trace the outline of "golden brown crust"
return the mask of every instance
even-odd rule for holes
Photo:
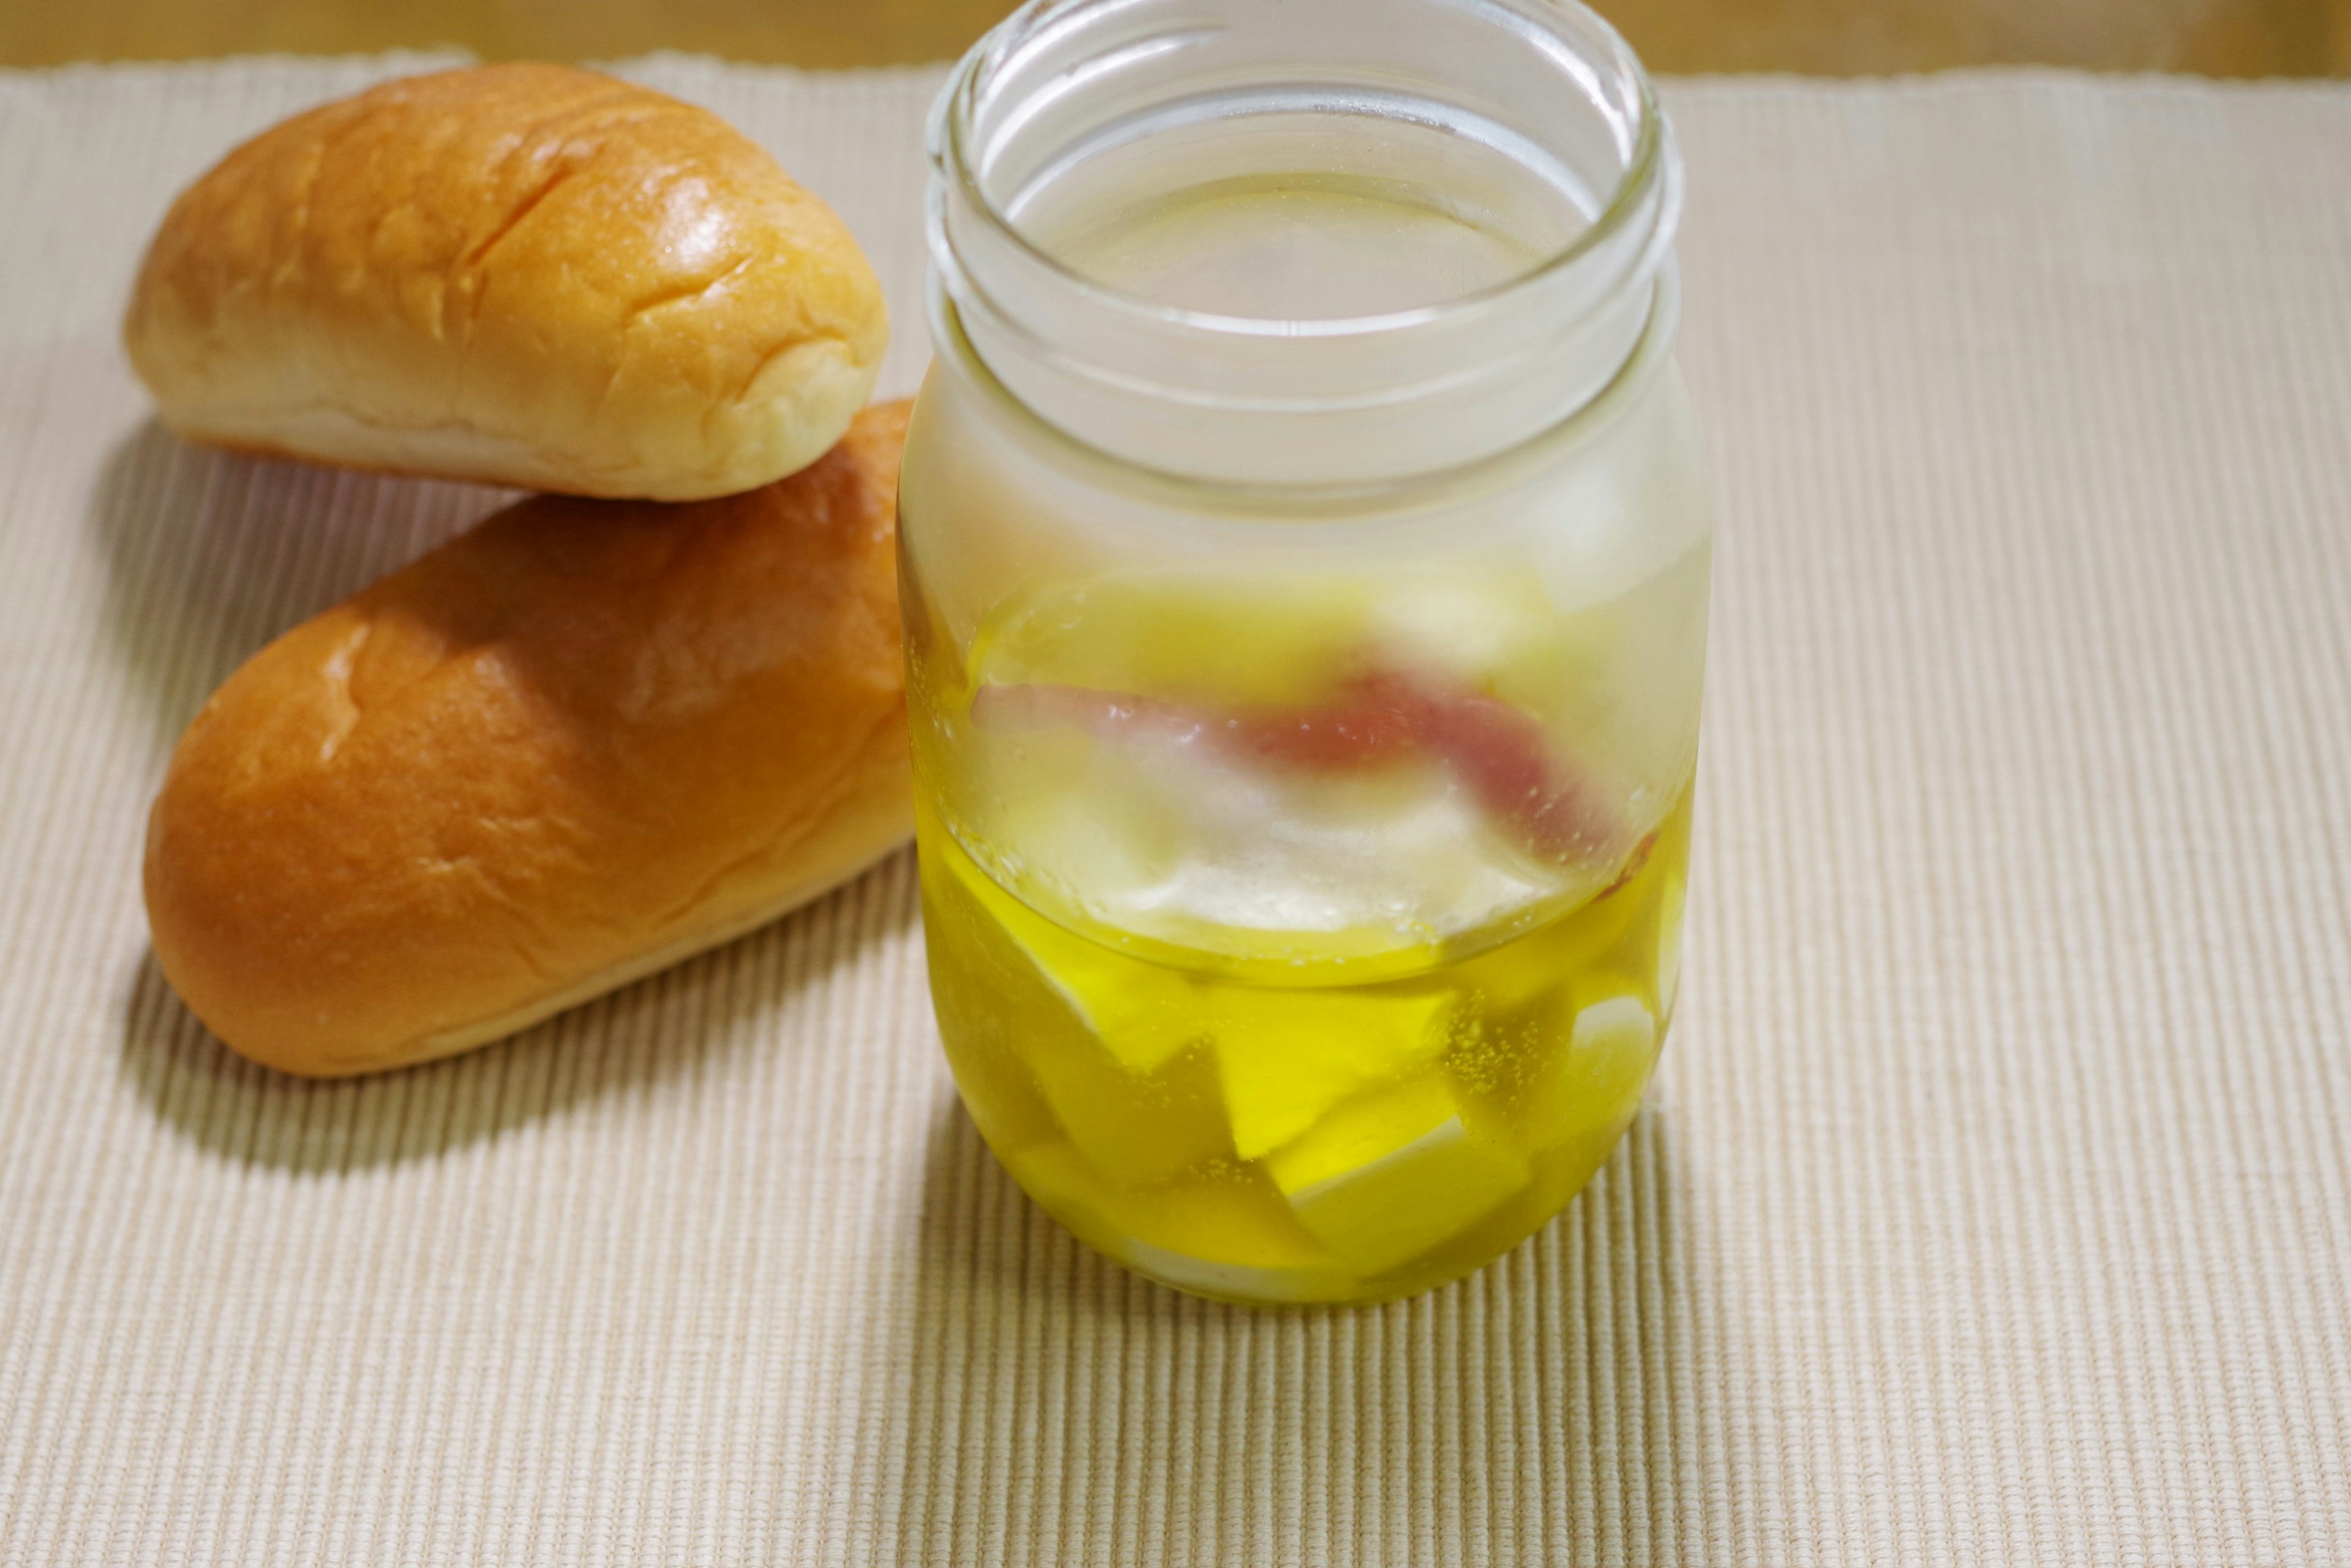
[[[125,345],[169,423],[187,435],[223,444],[376,469],[476,479],[583,495],[689,499],[748,489],[798,469],[831,446],[869,394],[888,335],[880,287],[852,237],[827,206],[792,182],[766,152],[709,112],[590,71],[514,63],[403,78],[294,117],[239,147],[177,199],[149,249],[125,324]]]
[[[230,677],[187,729],[152,813],[145,891],[158,962],[193,1009],[230,1045],[260,1062],[306,1075],[338,1075],[400,1066],[475,1045],[753,925],[852,874],[907,837],[912,806],[893,552],[895,476],[906,411],[898,403],[868,410],[839,447],[802,473],[757,492],[684,507],[541,497],[522,503],[272,643]]]

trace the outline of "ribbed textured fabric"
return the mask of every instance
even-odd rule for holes
[[[1684,365],[1713,438],[1724,529],[1684,1007],[1654,1101],[1607,1171],[1563,1218],[1484,1274],[1428,1298],[1364,1312],[1253,1315],[1169,1295],[1083,1253],[1017,1195],[955,1107],[926,1011],[911,867],[904,858],[782,925],[465,1060],[372,1082],[312,1087],[241,1065],[192,1022],[149,959],[136,888],[143,812],[176,734],[209,688],[265,640],[493,507],[489,491],[313,472],[187,449],[157,431],[114,340],[131,267],[170,193],[244,132],[397,67],[375,60],[79,70],[0,79],[0,1552],[6,1564],[1930,1564],[2333,1565],[2351,1552],[2351,90],[1996,75],[1887,84],[1687,83],[1668,89],[1690,160]],[[899,329],[886,391],[908,391],[922,363],[919,122],[935,72],[820,78],[662,59],[635,73],[732,115],[845,213],[891,286]]]

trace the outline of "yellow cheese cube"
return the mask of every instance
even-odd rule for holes
[[[1429,1074],[1338,1108],[1308,1134],[1268,1160],[1268,1168],[1305,1229],[1362,1274],[1377,1274],[1410,1260],[1472,1225],[1526,1185],[1531,1174],[1522,1157],[1498,1141],[1469,1131],[1442,1079]]]
[[[1658,1043],[1655,1015],[1628,983],[1614,980],[1607,990],[1593,990],[1574,1015],[1567,1046],[1529,1088],[1519,1115],[1529,1149],[1547,1149],[1569,1141],[1614,1136],[1635,1113],[1655,1062]]]
[[[1259,1158],[1299,1137],[1335,1106],[1418,1070],[1442,1050],[1448,1003],[1443,993],[1389,990],[1345,992],[1229,988],[1224,994],[1226,1018],[1209,1017],[1236,1151],[1243,1160]]]

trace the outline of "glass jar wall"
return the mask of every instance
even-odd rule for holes
[[[1528,0],[1067,0],[1023,11],[964,62],[935,118],[931,310],[937,356],[918,403],[901,479],[901,539],[927,939],[938,1024],[967,1108],[1007,1168],[1057,1219],[1119,1262],[1184,1290],[1251,1302],[1363,1301],[1414,1292],[1479,1267],[1558,1212],[1604,1158],[1640,1101],[1674,1001],[1704,643],[1710,525],[1696,434],[1669,354],[1677,299],[1668,256],[1680,183],[1669,134],[1631,55],[1588,11]]]

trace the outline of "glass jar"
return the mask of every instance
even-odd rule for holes
[[[930,316],[937,353],[915,410],[902,475],[900,529],[928,956],[939,1028],[967,1107],[1008,1172],[1071,1231],[1127,1267],[1184,1291],[1251,1303],[1366,1301],[1416,1292],[1479,1268],[1555,1215],[1604,1161],[1643,1095],[1675,997],[1703,659],[1711,524],[1698,444],[1669,351],[1678,299],[1669,255],[1681,184],[1672,138],[1637,61],[1597,16],[1562,0],[1053,0],[1019,12],[962,61],[933,119]]]

